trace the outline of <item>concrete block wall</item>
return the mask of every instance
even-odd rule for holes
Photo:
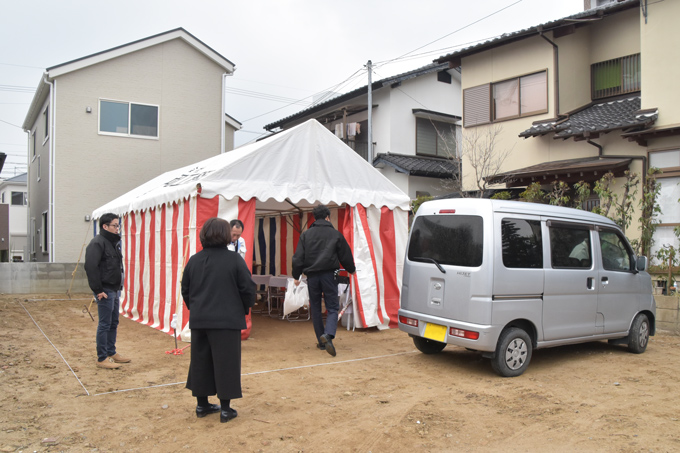
[[[680,297],[676,296],[663,296],[658,295],[654,296],[657,307],[656,313],[657,319],[656,325],[659,330],[671,331],[676,333],[680,333]]]
[[[25,294],[32,293],[55,294],[65,294],[71,288],[71,293],[89,293],[90,291],[83,265],[79,264],[71,285],[72,275],[76,267],[76,263],[51,263],[23,262],[21,263],[0,263],[0,293],[9,294]]]

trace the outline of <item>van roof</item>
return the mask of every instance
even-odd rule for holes
[[[502,200],[497,200],[473,198],[465,199],[449,199],[435,200],[424,203],[418,211],[419,215],[436,213],[442,209],[451,209],[457,206],[483,211],[488,210],[495,212],[503,212],[519,214],[541,215],[593,222],[617,227],[616,223],[607,217],[587,211],[564,207],[536,203]]]

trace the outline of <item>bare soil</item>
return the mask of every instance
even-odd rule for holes
[[[220,425],[218,413],[199,419],[194,415],[195,400],[184,387],[189,361],[188,348],[185,355],[165,354],[175,348],[173,337],[121,317],[117,350],[133,360],[117,370],[96,369],[95,336],[96,325],[82,309],[88,302],[88,295],[74,296],[72,300],[43,300],[59,296],[31,295],[3,295],[0,304],[0,451],[141,451],[384,452],[390,451],[615,452],[680,452],[680,337],[661,332],[651,339],[647,352],[636,356],[624,348],[601,342],[536,351],[526,374],[516,378],[501,378],[492,373],[488,360],[462,348],[448,347],[438,355],[417,353],[409,336],[397,330],[337,330],[337,358],[316,349],[311,322],[294,323],[253,315],[252,337],[243,343],[242,365],[244,398],[233,402],[240,415],[234,420]]]

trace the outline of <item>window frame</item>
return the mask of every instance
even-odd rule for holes
[[[27,204],[27,193],[23,191],[10,191],[10,205],[13,206],[26,206]],[[22,196],[22,204],[15,204],[14,202],[14,198],[15,194],[21,194]]]
[[[613,228],[601,227],[598,230],[598,243],[601,263],[603,271],[633,273],[637,272],[636,269],[636,256],[629,243],[621,232]],[[604,254],[602,248],[603,243],[602,238],[602,233],[607,233],[614,234],[619,240],[623,244],[624,248],[628,255],[629,265],[629,269],[612,269],[605,267]]]
[[[46,143],[49,138],[49,104],[48,104],[43,111],[44,123],[44,139],[42,145]]]
[[[415,125],[416,131],[415,150],[417,156],[454,159],[459,157],[459,153],[456,132],[456,124],[443,122],[422,117],[415,117],[416,120]],[[430,130],[434,133],[435,141],[435,154],[428,154],[419,152],[418,137],[418,125],[419,121],[424,121],[434,129]],[[441,137],[437,130],[437,124],[453,129],[453,142],[454,146],[453,155],[449,154],[446,150],[443,144],[444,141]],[[444,149],[441,154],[439,153],[441,142]]]
[[[544,268],[544,257],[543,232],[542,223],[540,219],[505,216],[500,219],[501,247],[501,260],[502,264],[505,269],[528,269],[535,270]],[[525,222],[528,224],[532,222],[538,227],[536,231],[532,229],[532,232],[536,235],[537,243],[538,260],[535,266],[510,266],[505,257],[511,255],[506,252],[505,240],[506,240],[505,232],[503,227],[505,222],[511,222],[515,223],[519,221]],[[521,238],[526,240],[526,237]]]
[[[473,127],[488,124],[498,123],[511,120],[544,114],[548,113],[550,108],[549,87],[549,73],[547,67],[542,69],[521,74],[516,76],[483,84],[473,86],[463,89],[463,127]],[[538,110],[523,113],[521,110],[522,96],[521,82],[522,78],[545,73],[545,101],[546,109]],[[496,118],[496,113],[494,91],[495,86],[512,81],[516,79],[518,86],[518,114],[501,118]],[[489,103],[484,113],[488,116],[485,121],[472,123],[467,122],[466,103],[469,100],[471,104],[477,100],[468,96],[474,96],[473,93],[477,96],[481,96],[480,91],[482,87],[488,87],[488,97]],[[468,95],[469,91],[472,94]]]
[[[160,140],[160,105],[147,103],[111,99],[107,98],[99,98],[98,103],[98,114],[97,127],[99,135],[134,138],[152,140]],[[101,124],[102,102],[106,102],[123,104],[127,104],[128,110],[127,127],[128,133],[123,133],[104,131],[101,130]],[[132,134],[132,105],[151,107],[156,108],[156,119],[157,123],[155,136]]]
[[[575,223],[556,222],[552,221],[547,223],[548,231],[548,246],[550,254],[549,264],[551,269],[568,270],[589,270],[593,269],[595,260],[594,247],[594,237],[592,232],[595,228],[591,225]],[[553,245],[553,231],[559,230],[570,230],[581,231],[587,233],[587,237],[583,239],[588,241],[589,260],[590,264],[589,266],[585,266],[581,265],[577,266],[555,265],[555,255]],[[572,249],[568,258],[583,261],[571,256],[576,246],[577,247],[583,242],[579,242]]]
[[[590,77],[591,99],[593,101],[599,100],[630,93],[641,92],[641,79],[642,75],[641,64],[641,52],[636,53],[594,63],[590,65]],[[601,69],[610,68],[615,64],[619,64],[619,85],[598,90],[595,89],[595,77],[596,79],[595,69]],[[637,68],[636,75],[637,79],[634,88],[625,89],[625,84],[624,77],[626,68],[634,70]],[[599,92],[604,92],[601,94],[595,94]]]
[[[48,226],[49,220],[48,211],[43,211],[41,215],[41,240],[40,244],[41,246],[41,250],[43,254],[49,254],[48,230]]]

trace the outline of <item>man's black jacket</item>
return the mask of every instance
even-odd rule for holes
[[[335,270],[340,268],[340,264],[350,273],[355,272],[355,265],[350,247],[342,234],[335,229],[329,221],[321,219],[314,222],[310,228],[301,235],[298,245],[292,260],[292,276],[298,281],[302,273],[308,276],[316,273]]]
[[[181,292],[186,306],[190,313],[189,321],[191,329],[219,329],[242,330],[247,328],[245,317],[255,302],[256,286],[252,279],[251,274],[242,256],[223,247],[207,247],[190,258],[184,270],[181,286]]]
[[[102,293],[105,289],[116,291],[121,290],[123,270],[122,255],[119,248],[120,240],[120,236],[102,229],[98,235],[93,238],[86,248],[85,263],[84,267],[87,275],[89,285],[92,291],[96,294]]]

